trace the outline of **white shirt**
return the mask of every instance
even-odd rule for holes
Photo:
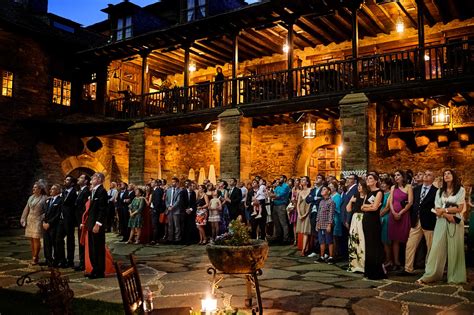
[[[256,194],[255,198],[258,200],[265,200],[266,196],[266,186],[264,185],[260,185],[260,186]]]
[[[241,189],[242,195],[242,202],[245,202],[246,200],[247,195],[248,191],[246,187],[243,186]]]

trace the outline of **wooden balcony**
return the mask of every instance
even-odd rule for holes
[[[249,107],[262,110],[264,105],[283,103],[295,104],[309,100],[336,97],[352,92],[389,95],[393,92],[412,87],[428,86],[432,83],[447,84],[468,82],[472,83],[474,75],[474,41],[464,41],[448,44],[428,47],[422,50],[416,48],[408,50],[337,61],[265,74],[241,77],[231,80],[193,85],[186,88],[178,87],[154,93],[111,100],[105,105],[105,115],[109,117],[138,120],[154,116],[202,112],[225,107],[237,106],[242,108]],[[233,98],[232,91],[237,91]]]

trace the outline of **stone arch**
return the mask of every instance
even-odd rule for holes
[[[308,170],[308,166],[310,162],[311,156],[315,150],[322,146],[331,145],[337,145],[341,144],[342,140],[341,138],[341,134],[328,134],[324,135],[318,136],[313,139],[304,142],[302,147],[301,154],[298,160],[297,165],[297,174],[302,174],[307,175]]]
[[[105,181],[104,183],[107,187],[111,181],[111,174],[107,170],[105,166],[96,158],[88,154],[85,153],[78,156],[72,156],[67,158],[61,162],[61,168],[64,175],[71,173],[74,170],[78,168],[87,168],[92,170],[95,172],[99,172],[104,173],[105,177]]]

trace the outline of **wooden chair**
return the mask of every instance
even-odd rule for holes
[[[135,260],[131,253],[129,256],[131,266],[123,271],[122,270],[118,262],[114,262],[123,302],[125,314],[127,315],[131,315],[136,312],[142,314],[143,312],[142,307],[144,299],[139,275]],[[168,308],[154,309],[149,315],[190,315],[191,307],[175,307],[173,308]]]
[[[141,308],[143,303],[143,293],[140,279],[135,260],[132,254],[129,255],[131,266],[123,271],[117,261],[114,263],[122,297],[124,308],[125,314],[130,315]]]

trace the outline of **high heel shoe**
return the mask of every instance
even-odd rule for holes
[[[138,240],[137,241],[136,240],[134,244],[136,245],[139,245],[140,243],[140,241]]]
[[[132,244],[132,242],[133,241],[129,240],[125,243],[128,244]]]

